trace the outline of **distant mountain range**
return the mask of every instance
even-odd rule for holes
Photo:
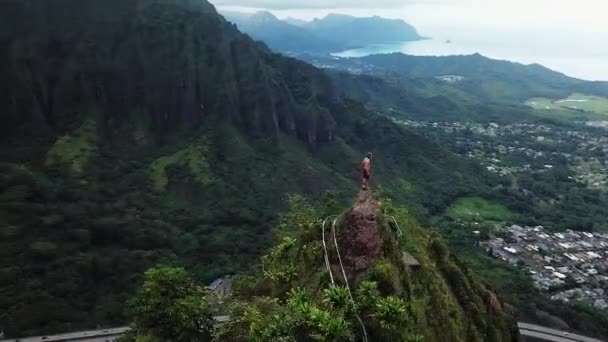
[[[255,39],[262,41],[275,51],[296,55],[306,53],[321,54],[340,51],[352,48],[375,44],[411,41],[423,39],[413,26],[401,20],[384,19],[376,16],[361,18],[338,14],[330,14],[321,19],[315,19],[309,22],[291,18],[280,20],[270,12],[262,11],[252,14],[236,12],[223,12],[226,18],[237,25],[239,29],[250,35]]]

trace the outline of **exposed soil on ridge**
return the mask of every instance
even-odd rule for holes
[[[349,278],[356,279],[361,275],[365,273],[372,267],[382,254],[382,241],[379,230],[380,207],[378,202],[374,197],[372,191],[360,191],[356,200],[352,208],[345,218],[342,224],[339,240],[338,240],[344,268]]]

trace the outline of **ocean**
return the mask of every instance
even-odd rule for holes
[[[526,64],[537,63],[556,71],[561,72],[569,76],[587,80],[597,80],[608,81],[608,33],[573,33],[549,31],[507,31],[480,29],[458,29],[448,28],[444,29],[434,29],[430,39],[411,42],[375,45],[340,52],[333,55],[341,57],[359,57],[375,54],[381,54],[399,52],[412,55],[427,56],[465,55],[479,53],[487,57]]]

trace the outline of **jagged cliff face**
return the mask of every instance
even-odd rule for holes
[[[248,139],[266,140],[275,145],[279,136],[294,137],[315,152],[324,146],[324,161],[340,172],[352,172],[351,162],[357,162],[361,153],[371,150],[383,151],[385,164],[381,169],[397,183],[408,172],[410,178],[424,168],[422,177],[436,185],[435,194],[445,188],[441,183],[451,184],[465,180],[462,174],[475,174],[468,164],[454,158],[426,140],[375,116],[357,103],[346,101],[337,95],[329,78],[320,70],[303,62],[270,53],[265,47],[256,43],[223,19],[207,1],[116,0],[88,3],[76,0],[59,0],[51,2],[9,0],[1,2],[2,21],[0,28],[0,94],[1,114],[0,141],[11,148],[0,152],[4,160],[43,164],[53,144],[85,127],[92,127],[98,147],[111,145],[111,154],[137,160],[155,148],[170,145],[175,134],[189,132],[199,136],[211,132],[226,140],[217,127],[235,128]],[[444,174],[446,169],[459,170],[454,179]],[[459,165],[447,167],[433,165],[444,162]],[[217,153],[224,162],[225,150]],[[26,144],[32,149],[20,152]]]
[[[356,102],[338,98],[323,72],[303,62],[272,54],[225,22],[206,1],[132,0],[85,1],[77,0],[34,1],[0,0],[0,218],[0,321],[9,336],[46,333],[124,323],[123,304],[145,269],[160,262],[186,265],[202,281],[248,269],[270,243],[270,227],[283,208],[287,192],[317,196],[326,190],[349,191],[355,188],[356,167],[367,150],[379,151],[373,176],[395,195],[413,199],[410,203],[437,212],[457,194],[478,186],[477,169],[426,140],[372,113]]]
[[[6,26],[14,26],[2,38],[2,59],[8,80],[3,80],[3,102],[8,104],[6,114],[12,122],[27,123],[27,129],[31,131],[33,121],[50,130],[67,130],[94,109],[106,128],[106,133],[111,134],[123,126],[132,113],[144,113],[146,121],[157,135],[163,135],[177,128],[192,128],[214,119],[232,123],[251,136],[275,138],[281,132],[297,136],[314,147],[319,141],[327,141],[331,138],[332,118],[314,93],[304,98],[294,92],[293,86],[277,69],[272,55],[219,16],[213,7],[205,1],[116,0],[93,3],[69,0],[41,3],[27,1],[5,1],[1,4],[4,13],[11,13]],[[313,83],[319,72],[312,68],[290,68],[294,80]]]

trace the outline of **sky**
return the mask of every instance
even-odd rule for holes
[[[604,0],[211,0],[219,9],[249,11],[256,9],[268,9],[281,18],[289,16],[304,19],[310,19],[323,16],[331,12],[350,14],[359,16],[376,15],[393,18],[401,18],[419,27],[444,26],[501,28],[568,31],[593,33],[598,32],[608,33],[608,1]]]
[[[375,15],[387,18],[403,19],[414,26],[422,36],[434,38],[442,43],[449,39],[459,55],[477,52],[489,57],[524,63],[538,63],[569,75],[589,80],[608,80],[608,0],[210,0],[221,11],[255,12],[262,9],[269,10],[278,17],[283,19],[287,17],[309,20],[322,17],[330,13],[348,14],[361,17]],[[443,55],[437,52],[417,53],[416,48],[425,42],[412,46],[413,51],[405,51],[410,54]]]

